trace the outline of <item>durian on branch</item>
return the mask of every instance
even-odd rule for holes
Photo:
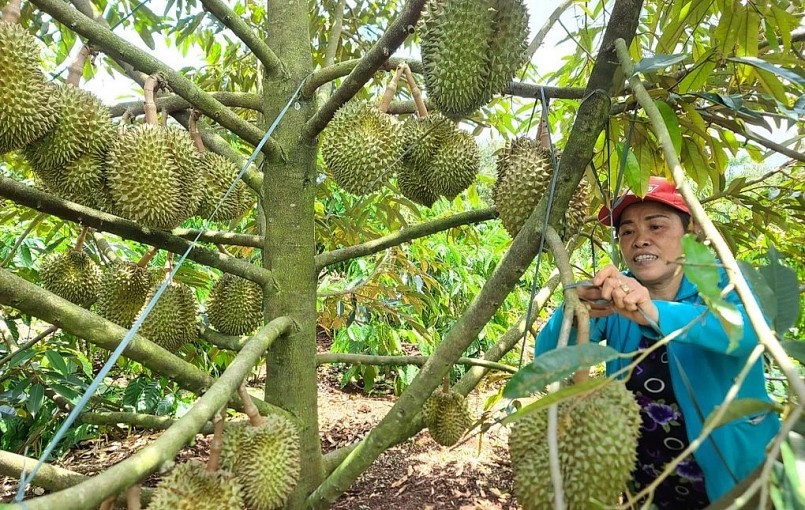
[[[25,206],[68,220],[125,238],[161,248],[180,255],[190,246],[190,242],[161,230],[144,228],[135,222],[57,198],[7,177],[0,176],[0,196]],[[189,254],[188,258],[197,262],[253,281],[265,287],[273,285],[273,278],[270,271],[235,258],[197,245]]]
[[[111,351],[115,349],[128,330],[99,316],[5,270],[0,268],[0,304],[9,306],[59,327],[96,345]],[[123,353],[127,357],[140,363],[152,370],[171,379],[184,389],[200,394],[215,382],[208,374],[193,365],[182,360],[170,352],[139,335],[136,335]],[[255,403],[262,413],[274,412],[290,416],[286,411],[255,399]]]
[[[427,0],[408,0],[405,6],[397,17],[388,27],[386,31],[360,60],[341,85],[326,102],[306,124],[302,130],[302,139],[309,142],[313,141],[332,119],[336,111],[356,94],[407,38],[413,32],[424,6]]]
[[[63,510],[82,510],[96,507],[106,499],[125,490],[159,469],[165,463],[171,461],[182,447],[189,443],[203,426],[223,407],[237,391],[246,376],[273,342],[293,329],[295,324],[289,317],[280,317],[263,326],[240,352],[221,376],[194,404],[188,412],[157,439],[132,456],[97,475],[77,485],[63,491],[25,501],[26,510],[49,510],[55,508]],[[22,504],[8,507],[22,509]]]
[[[130,64],[137,70],[149,75],[159,72],[163,74],[170,86],[175,92],[222,126],[254,146],[258,145],[264,134],[260,129],[241,118],[234,112],[216,100],[208,93],[199,88],[189,79],[157,59],[116,35],[107,28],[75,9],[62,0],[32,0],[31,3],[89,41],[92,45],[112,58]],[[267,157],[278,156],[280,151],[279,144],[270,138],[262,150]]]

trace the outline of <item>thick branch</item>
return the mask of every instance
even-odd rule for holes
[[[184,76],[150,55],[122,39],[100,24],[70,6],[62,0],[32,0],[32,3],[78,34],[88,39],[91,44],[116,60],[127,62],[137,69],[149,75],[159,72],[163,75],[173,90],[191,103],[206,115],[244,140],[255,146],[259,143],[264,134],[261,130],[237,116],[234,112],[217,101],[209,94],[199,88]],[[269,157],[280,152],[276,141],[269,139],[262,151]]]
[[[281,317],[264,326],[241,351],[222,375],[192,407],[187,413],[157,439],[130,457],[95,476],[71,488],[27,501],[25,506],[18,504],[11,507],[29,510],[49,510],[55,508],[63,510],[80,510],[96,507],[108,497],[117,494],[146,477],[174,458],[180,449],[190,442],[202,427],[223,407],[236,391],[246,376],[275,339],[293,329],[293,322],[288,317]]]
[[[413,31],[426,0],[409,0],[399,15],[389,26],[387,30],[366,54],[330,98],[306,124],[302,131],[302,138],[311,143],[332,118],[336,111],[359,91],[377,70],[404,41]]]
[[[15,181],[7,177],[0,176],[0,197],[5,197],[19,204],[97,229],[115,234],[125,238],[162,248],[177,254],[183,254],[192,243],[164,231],[142,227],[135,222],[91,209],[75,203],[60,199]],[[252,280],[264,286],[273,281],[269,271],[230,256],[197,245],[189,254],[188,258],[202,264]]]
[[[166,430],[177,421],[167,416],[159,416],[155,415],[124,412],[86,412],[78,415],[78,420],[82,423],[96,425],[114,425],[123,424],[129,426],[145,429],[156,430]],[[205,434],[213,434],[213,423],[207,422],[198,433]]]
[[[468,211],[451,216],[409,227],[383,237],[365,243],[327,252],[316,256],[315,260],[317,271],[332,264],[376,253],[391,247],[399,245],[412,240],[462,225],[477,223],[497,217],[497,212],[493,207],[488,209]]]
[[[580,99],[585,97],[585,89],[577,87],[560,87],[546,86],[512,81],[504,91],[503,94],[528,98],[541,98],[543,93],[547,99]]]
[[[262,236],[229,232],[203,230],[198,241],[219,244],[259,248],[263,247],[264,240]],[[172,235],[189,240],[194,240],[199,233],[198,229],[192,229],[176,228],[171,231]]]
[[[330,65],[314,72],[303,87],[301,93],[302,97],[312,97],[316,90],[323,85],[337,79],[348,75],[361,63],[363,59],[352,59]],[[408,64],[412,71],[422,73],[422,63],[418,60],[396,57],[390,57],[377,68],[378,71],[394,71],[400,63],[404,62]]]
[[[344,363],[354,365],[366,365],[389,366],[412,365],[423,366],[428,360],[430,356],[390,356],[368,355],[345,353],[321,353],[316,355],[316,361],[317,365],[336,363]],[[457,360],[455,364],[482,367],[487,369],[496,370],[512,373],[516,373],[518,369],[515,367],[481,359],[462,357]]]
[[[217,19],[231,30],[251,51],[255,56],[265,67],[267,73],[272,74],[278,71],[283,71],[282,62],[269,47],[248,25],[243,18],[234,13],[225,3],[220,0],[200,0],[205,9],[214,15]]]
[[[262,108],[262,103],[261,98],[258,94],[229,92],[215,92],[210,94],[215,100],[228,107],[234,107],[254,110],[259,112]],[[191,109],[193,106],[189,101],[178,95],[165,95],[155,99],[158,111],[166,111],[170,113],[178,111]],[[143,101],[127,101],[116,104],[110,107],[109,110],[112,117],[119,117],[128,111],[132,116],[144,115],[144,105]]]
[[[241,350],[248,340],[249,336],[235,336],[225,335],[208,327],[201,327],[200,336],[212,344],[220,348],[236,352]]]

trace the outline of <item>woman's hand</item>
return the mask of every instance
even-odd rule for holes
[[[594,290],[598,293],[598,298],[612,301],[607,305],[605,310],[602,306],[597,312],[591,305],[590,317],[598,317],[612,313],[618,313],[635,322],[642,325],[652,325],[646,316],[656,323],[659,319],[657,308],[653,303],[648,290],[638,280],[625,276],[613,265],[608,265],[598,272],[592,280],[595,287],[589,287],[584,289],[585,294]],[[586,296],[582,297],[581,288],[578,296],[583,300],[588,300]]]

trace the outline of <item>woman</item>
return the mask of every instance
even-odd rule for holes
[[[736,347],[730,349],[730,340],[716,316],[709,312],[696,288],[684,275],[679,260],[683,253],[681,240],[690,227],[690,211],[674,184],[658,177],[651,177],[647,194],[642,199],[630,191],[617,199],[612,209],[602,208],[598,216],[602,224],[616,227],[619,246],[628,270],[625,274],[610,264],[595,275],[590,286],[577,288],[579,297],[590,305],[590,341],[606,340],[607,344],[622,353],[632,353],[681,328],[691,327],[637,365],[626,385],[641,404],[643,421],[638,448],[638,459],[633,475],[634,489],[639,490],[655,480],[668,462],[675,457],[699,435],[704,421],[722,401],[758,340],[734,291],[725,298],[737,306],[744,319],[743,333]],[[763,413],[754,416],[742,417],[716,429],[691,457],[684,460],[654,493],[654,502],[659,508],[688,509],[703,508],[729,491],[765,460],[765,447],[779,429],[779,419],[775,413]],[[765,389],[762,359],[752,367],[736,398],[770,399]],[[537,338],[536,355],[555,348],[562,320],[562,311],[558,309]],[[607,373],[611,374],[627,366],[632,359],[620,358],[607,363]],[[729,282],[721,269],[721,289]]]

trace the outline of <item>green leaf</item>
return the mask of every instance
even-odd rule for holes
[[[650,175],[649,172],[642,172],[641,168],[633,151],[629,148],[626,149],[625,160],[624,157],[624,143],[617,143],[616,147],[620,163],[620,169],[623,173],[626,186],[639,196],[645,196],[648,190],[648,184]]]
[[[59,394],[63,396],[73,403],[78,400],[80,395],[78,392],[71,388],[62,384],[56,383],[50,383],[49,386]]]
[[[542,390],[549,384],[560,380],[571,375],[580,369],[613,359],[618,356],[618,352],[610,347],[598,344],[586,344],[570,346],[550,351],[536,358],[532,364],[524,367],[511,378],[504,390],[504,396],[511,399],[527,396]]]
[[[719,288],[720,276],[714,254],[702,243],[698,242],[693,234],[687,234],[682,238],[683,251],[685,258],[683,268],[685,275],[698,289],[699,293],[714,300],[720,298],[721,289]]]
[[[713,58],[714,51],[710,50],[697,61],[692,68],[682,80],[679,84],[678,89],[680,93],[685,93],[698,90],[704,85],[711,76],[716,67],[717,63]]]
[[[68,375],[69,371],[66,363],[63,357],[56,351],[49,350],[44,353],[49,362],[51,367],[55,369],[58,372],[63,375]]]
[[[782,77],[787,80],[801,87],[805,87],[805,79],[801,76],[793,71],[775,65],[756,57],[731,57],[728,60],[752,66],[772,73]]]
[[[44,395],[44,389],[42,385],[38,384],[34,384],[30,389],[26,403],[26,408],[29,412],[33,416],[37,415],[40,410],[43,403]]]
[[[703,426],[713,425],[717,428],[742,417],[770,411],[782,412],[782,408],[777,404],[771,402],[749,398],[737,399],[729,404],[723,416],[717,421],[715,421],[715,416],[721,406],[716,407],[707,418]]]
[[[801,340],[785,340],[781,342],[783,348],[789,356],[797,360],[800,364],[805,365],[805,341]]]
[[[607,378],[593,378],[574,385],[563,388],[553,393],[548,394],[532,403],[518,410],[505,418],[501,423],[507,425],[516,421],[532,413],[556,403],[574,396],[594,389],[604,385],[609,382]]]
[[[634,73],[649,73],[666,68],[683,61],[689,56],[683,52],[678,54],[664,55],[656,55],[652,57],[646,57],[637,62],[634,67]]]
[[[748,282],[760,305],[764,315],[769,321],[773,323],[777,315],[777,299],[774,292],[768,285],[764,276],[750,264],[739,259],[738,264],[743,275]]]
[[[736,305],[721,298],[711,300],[705,297],[705,302],[708,306],[716,315],[727,333],[730,342],[727,351],[729,352],[736,348],[743,331],[744,322],[743,317],[736,307]]]
[[[782,335],[797,323],[800,311],[798,282],[796,273],[791,267],[783,266],[780,262],[779,255],[775,248],[771,245],[769,252],[770,265],[759,267],[759,272],[763,275],[769,287],[773,292],[776,299],[777,314],[773,323],[775,331]]]
[[[674,145],[674,151],[678,155],[680,150],[682,150],[682,133],[679,129],[679,120],[676,116],[676,112],[665,101],[655,100],[654,104],[660,112],[662,119],[665,124],[665,128],[668,129],[668,134],[671,135],[671,141]]]

